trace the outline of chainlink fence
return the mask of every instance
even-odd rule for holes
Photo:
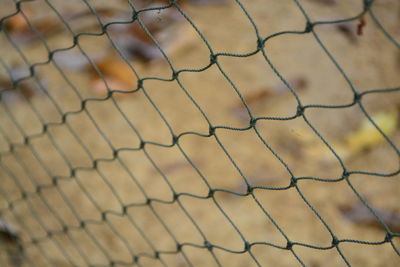
[[[0,133],[1,159],[0,214],[1,266],[353,266],[398,266],[400,217],[398,210],[399,183],[397,117],[399,70],[400,5],[396,0],[308,1],[193,0],[189,1],[96,1],[2,0],[1,20]]]

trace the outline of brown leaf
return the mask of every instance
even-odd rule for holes
[[[22,11],[23,13],[19,13],[5,20],[4,22],[6,30],[17,38],[17,41],[24,43],[30,43],[39,40],[39,35],[34,32],[33,27],[44,37],[50,37],[54,35],[62,33],[64,28],[63,24],[53,18],[46,18],[38,20],[32,18],[33,11],[25,7]],[[66,20],[74,20],[85,17],[90,16],[95,16],[92,12],[87,10],[83,11],[79,11],[73,12],[72,11],[62,12],[61,16]],[[101,15],[105,17],[110,17],[118,12],[122,12],[120,10],[107,8],[97,8],[96,11],[97,15]],[[74,31],[81,31],[99,24],[94,18],[92,23],[88,25],[83,25]],[[33,26],[31,27],[27,21]]]
[[[262,104],[269,99],[275,96],[282,95],[280,94],[286,93],[290,90],[288,88],[284,83],[280,83],[276,85],[271,87],[266,87],[262,88],[256,92],[252,93],[250,93],[244,96],[246,101],[249,106],[254,107],[260,104]],[[299,77],[289,80],[289,83],[294,90],[303,90],[307,85],[307,80],[303,77]],[[241,108],[244,108],[242,101],[238,106]]]
[[[5,21],[6,28],[10,34],[14,37],[15,41],[22,44],[29,44],[40,39],[40,36],[44,37],[48,37],[55,34],[59,34],[63,30],[62,25],[54,20],[55,19],[44,20],[37,22],[31,21],[32,27],[28,24],[24,17],[20,14],[16,14],[16,15],[9,19]],[[33,30],[34,28],[38,33]]]
[[[355,204],[357,205],[340,206],[339,209],[344,217],[348,220],[356,224],[364,225],[372,227],[376,227],[380,229],[384,229],[382,225],[366,206],[362,204]],[[400,232],[400,214],[394,211],[386,210],[382,208],[376,208],[372,207],[377,216],[381,218],[384,222],[392,231],[396,232]]]
[[[342,23],[337,25],[336,26],[336,27],[350,42],[355,43],[358,41],[358,30],[355,24],[351,23]]]
[[[23,17],[21,13],[19,13],[9,18],[4,21],[4,25],[6,30],[11,33],[24,31],[29,27],[26,22],[25,18]]]
[[[141,13],[139,17],[142,24],[136,21],[132,23],[128,24],[113,25],[109,30],[118,46],[127,58],[134,59],[139,59],[143,62],[148,62],[162,59],[163,55],[153,40],[154,39],[167,54],[180,49],[194,39],[193,36],[196,36],[192,27],[187,23],[183,23],[183,17],[175,7],[158,10],[151,10]],[[166,5],[165,3],[156,2],[146,6],[155,8]]]
[[[22,266],[24,258],[23,251],[20,246],[20,239],[19,232],[16,226],[0,218],[0,250],[5,251],[8,255],[9,260],[10,264],[9,266]]]
[[[8,242],[16,242],[18,239],[19,241],[19,236],[17,228],[12,224],[0,218],[0,238],[5,241]]]
[[[275,94],[270,90],[267,88],[263,88],[262,90],[245,96],[245,99],[248,105],[252,106],[258,103],[258,102],[262,102]]]
[[[126,91],[133,90],[137,88],[137,78],[132,70],[127,63],[120,59],[112,57],[108,57],[103,59],[96,62],[95,63],[98,69],[104,77],[110,88],[120,90]],[[105,93],[108,91],[106,85],[99,74],[91,67],[90,71],[93,89],[99,93]]]
[[[364,16],[361,16],[359,20],[359,24],[357,26],[357,35],[361,36],[363,33],[363,29],[366,25],[366,21]]]

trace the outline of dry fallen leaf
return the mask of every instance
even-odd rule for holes
[[[361,16],[359,20],[359,24],[357,26],[357,35],[361,36],[363,34],[363,30],[366,25],[366,21],[365,16]]]
[[[340,206],[339,209],[344,217],[348,220],[356,224],[369,226],[378,228],[383,230],[383,226],[381,224],[365,205],[361,204],[352,205]],[[395,232],[400,232],[400,214],[393,211],[386,210],[382,208],[378,208],[372,207],[377,216],[381,218],[390,229]]]
[[[111,89],[127,91],[137,89],[137,78],[132,70],[127,63],[120,59],[111,56],[100,60],[95,63],[98,69],[101,73],[106,81],[108,85]],[[93,88],[96,93],[102,94],[106,94],[108,91],[107,87],[100,75],[92,68],[90,69],[92,84]]]
[[[184,19],[177,9],[171,8],[160,10],[154,10],[143,13],[140,19],[146,30],[137,22],[128,24],[114,25],[110,28],[110,32],[116,44],[122,52],[124,56],[132,60],[139,60],[146,63],[158,61],[164,58],[162,53],[153,40],[154,39],[166,55],[171,56],[177,52],[190,45],[197,36],[196,32],[190,24],[184,21]],[[150,7],[157,6],[161,4],[154,4]]]
[[[356,131],[347,136],[345,143],[347,149],[351,151],[353,154],[372,147],[382,143],[385,139],[383,136],[367,118],[364,118],[359,127]],[[388,136],[393,134],[397,128],[398,124],[398,119],[399,115],[397,109],[386,111],[375,114],[371,117],[378,127]]]
[[[276,96],[278,96],[290,92],[287,86],[282,83],[281,83],[268,87],[264,87],[254,92],[249,93],[244,96],[247,104],[254,110],[260,108],[264,106],[265,102]],[[297,91],[303,91],[307,86],[307,81],[305,77],[299,76],[288,81],[292,88]],[[241,100],[232,110],[242,118],[242,113],[246,113],[244,105]]]
[[[341,33],[352,43],[357,43],[358,39],[358,35],[357,33],[358,29],[356,24],[352,23],[342,23],[336,25],[337,30]]]
[[[10,223],[0,218],[0,238],[8,242],[16,242],[19,238],[18,231],[17,227]]]
[[[5,28],[19,43],[30,43],[39,40],[39,35],[32,29],[34,28],[44,37],[48,37],[62,33],[64,28],[65,28],[61,22],[52,18],[42,18],[38,19],[34,17],[34,11],[25,6],[22,11],[9,18],[4,21]],[[65,10],[60,14],[65,20],[71,22],[78,19],[92,16],[94,16],[93,12],[88,10],[80,11]],[[111,17],[122,11],[118,9],[113,9],[109,8],[96,8],[96,14],[105,17]],[[98,22],[94,19],[88,24],[83,23],[73,30],[77,32],[83,31],[94,26],[98,26]]]
[[[10,265],[8,266],[22,266],[23,261],[24,257],[23,252],[19,247],[20,239],[19,232],[16,226],[5,220],[0,217],[0,251],[8,253],[8,258]]]
[[[329,140],[329,144],[339,155],[342,160],[347,160],[359,154],[359,153],[383,143],[385,139],[382,135],[367,118],[364,118],[357,130],[350,133],[341,141],[339,140]],[[294,136],[302,147],[305,155],[308,158],[313,158],[318,159],[320,163],[329,164],[337,161],[336,159],[331,151],[324,145],[320,142],[318,137],[313,132],[300,129],[294,131],[298,134]],[[382,131],[388,136],[392,135],[396,131],[398,124],[398,111],[395,109],[387,111],[383,111],[375,114],[371,117]]]
[[[29,43],[39,39],[39,35],[33,30],[33,26],[36,31],[37,31],[43,36],[44,36],[50,33],[58,33],[62,30],[62,25],[58,22],[53,19],[42,19],[38,21],[31,18],[33,13],[30,9],[24,8],[22,13],[20,12],[9,18],[4,21],[5,28],[15,39],[17,41],[21,43]]]
[[[15,32],[19,32],[24,31],[29,27],[26,21],[22,15],[22,14],[19,13],[9,18],[4,21],[4,25],[6,30],[12,33]]]

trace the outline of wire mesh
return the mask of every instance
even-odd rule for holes
[[[366,98],[384,95],[391,98],[400,88],[359,89],[348,73],[320,36],[319,29],[328,25],[343,25],[356,22],[358,34],[373,24],[397,52],[400,47],[399,42],[376,14],[374,8],[380,1],[360,0],[358,13],[341,19],[313,20],[304,6],[309,2],[296,0],[283,4],[295,7],[305,22],[298,30],[281,30],[264,36],[244,1],[237,0],[229,2],[252,28],[252,50],[244,53],[222,52],[214,48],[184,5],[202,1],[120,1],[126,19],[103,16],[114,7],[96,8],[94,2],[85,0],[77,1],[97,23],[77,32],[74,15],[68,18],[53,1],[14,1],[10,4],[14,10],[2,15],[0,22],[3,47],[1,62],[3,72],[0,96],[2,119],[0,130],[2,140],[1,163],[2,174],[0,224],[2,243],[2,265],[19,266],[243,266],[319,266],[307,257],[302,249],[309,249],[311,255],[333,252],[328,258],[334,259],[332,266],[362,266],[360,262],[353,262],[345,248],[349,244],[370,246],[374,248],[390,245],[392,266],[399,262],[398,234],[383,215],[375,210],[357,187],[353,177],[359,175],[395,180],[399,175],[398,162],[399,150],[392,138],[375,120],[364,103]],[[347,88],[336,88],[348,92],[351,100],[340,104],[305,104],[299,91],[274,62],[267,46],[271,41],[289,36],[307,37],[323,51],[326,61],[332,63]],[[350,168],[340,151],[313,122],[312,110],[333,112],[356,108],[383,138],[397,167],[386,172]],[[340,175],[334,178],[309,175],[299,175],[263,133],[276,125],[301,121],[333,158]],[[335,184],[344,185],[373,216],[380,229],[380,240],[370,241],[354,238],[350,233],[338,235],[336,229],[326,217],[303,185],[315,182],[328,189]],[[265,64],[261,68],[270,70],[289,92],[291,112],[284,116],[256,115],[242,88],[221,62],[228,59],[244,60],[260,56]],[[207,51],[206,64],[193,68],[178,68],[148,23],[148,17],[171,11],[180,18],[179,23],[187,25]],[[213,69],[240,102],[240,108],[245,121],[241,126],[215,123],[198,99],[199,95],[187,86],[186,75],[200,75]],[[292,191],[324,230],[331,241],[323,243],[302,242],[288,234],[288,227],[280,222],[263,195]],[[254,185],[243,165],[235,159],[238,152],[225,144],[225,133],[251,133],[259,148],[284,169],[279,186],[269,185],[266,179]],[[135,65],[116,34],[118,27],[132,25],[145,34],[158,58],[166,67],[163,75],[140,75],[147,70]],[[167,90],[173,84],[203,120],[206,130],[200,130],[187,119],[185,123],[191,127],[177,132],[170,118],[160,106],[157,91]],[[220,186],[205,174],[203,162],[196,159],[192,154],[203,153],[200,147],[189,149],[185,146],[186,138],[194,138],[194,144],[209,140],[234,170],[221,170],[216,175],[222,180],[229,180],[232,173],[238,176],[242,187]],[[106,89],[98,95],[88,93],[81,87],[90,87],[71,74],[58,56],[74,50],[86,63],[83,75],[95,75]],[[127,65],[123,70],[132,72],[129,88],[125,89],[108,78],[94,51],[113,50],[118,61]],[[51,29],[44,30],[33,20],[25,6],[37,3],[56,19],[55,34],[69,41],[49,42],[47,36]],[[250,220],[258,221],[278,237],[272,237],[257,232],[258,241],[251,241],[247,231],[241,230],[242,221],[231,213],[235,209]],[[21,41],[15,38],[9,22],[17,17],[29,26],[29,34],[24,32]],[[46,60],[38,60],[27,54],[26,45],[31,38],[40,45]],[[143,107],[130,113],[126,109],[138,103],[122,97],[140,97],[156,115],[152,118]],[[180,163],[189,174],[183,176],[184,186],[171,178]],[[168,166],[159,163],[161,158],[171,157],[167,153],[176,153],[183,160]],[[12,66],[8,49],[19,56],[22,70],[16,71]],[[162,97],[177,109],[183,104],[163,92]],[[222,243],[213,241],[209,234],[214,226],[219,231]],[[153,182],[140,178],[145,176],[145,163],[153,169],[149,177],[156,177]],[[144,137],[149,132],[159,132],[165,135],[159,140]],[[58,76],[59,84],[43,80],[45,76]],[[13,103],[11,94],[19,92],[22,103]],[[111,45],[106,48],[97,43],[101,37]],[[145,128],[160,119],[162,127]],[[226,260],[235,255],[245,256],[236,262]],[[249,159],[260,156],[249,147]],[[120,117],[102,121],[106,113]],[[221,160],[213,158],[214,151],[204,157],[210,161]],[[128,131],[127,138],[119,137],[119,131]],[[210,99],[212,105],[219,106],[219,99]],[[201,195],[191,186],[204,188]],[[184,228],[173,220],[185,221]],[[307,159],[304,164],[320,164]],[[227,239],[228,234],[234,236],[235,242]],[[94,105],[108,103],[96,110]],[[90,130],[78,125],[90,125]],[[83,138],[85,130],[91,136]],[[86,45],[86,38],[94,42]],[[136,42],[132,49],[140,49]],[[230,200],[231,208],[224,207]],[[291,259],[288,264],[282,257]],[[289,231],[302,232],[300,228]],[[289,206],[285,212],[292,213]],[[279,255],[274,262],[274,253]],[[325,1],[334,5],[335,1]]]

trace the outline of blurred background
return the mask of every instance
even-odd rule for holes
[[[0,266],[7,266],[387,266],[400,266],[399,158],[400,50],[400,2],[396,0],[361,1],[315,0],[190,0],[184,1],[140,0],[50,0],[19,1],[0,0],[0,180]]]

